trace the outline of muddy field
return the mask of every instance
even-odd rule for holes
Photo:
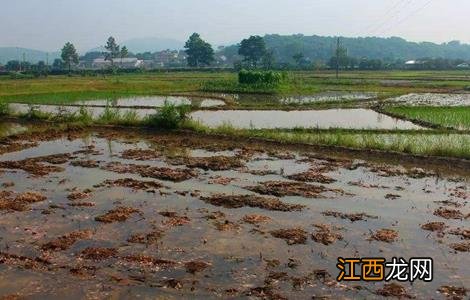
[[[55,299],[120,297],[131,298],[195,298],[330,299],[396,296],[406,298],[464,299],[470,284],[470,242],[469,173],[465,171],[457,174],[437,168],[425,169],[421,166],[400,165],[334,156],[287,148],[178,134],[149,133],[121,130],[103,129],[91,132],[76,130],[63,132],[51,130],[38,134],[22,134],[1,139],[0,146],[0,296]],[[428,256],[434,258],[434,282],[416,282],[412,285],[404,283],[338,283],[336,263],[338,257],[403,257]]]

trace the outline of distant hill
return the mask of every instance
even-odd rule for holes
[[[25,57],[25,60],[29,62],[36,63],[39,61],[47,61],[47,56],[49,53],[49,62],[51,65],[55,58],[59,58],[60,54],[59,52],[48,52],[37,50],[24,48],[8,47],[0,47],[0,63],[4,64],[11,60],[18,60],[23,61],[23,53]]]
[[[408,60],[420,58],[436,58],[461,59],[470,60],[470,45],[454,41],[448,43],[438,44],[427,42],[415,43],[417,42],[410,42],[398,37],[384,38],[373,37],[359,38],[344,38],[341,38],[341,44],[347,48],[349,56],[360,58],[364,57],[375,59],[395,60],[399,59],[404,60]],[[275,58],[278,62],[293,62],[292,56],[297,53],[301,53],[312,61],[328,61],[333,54],[336,46],[336,37],[294,35],[282,35],[272,34],[264,37],[268,48],[273,51]],[[224,52],[229,56],[235,53],[238,46],[233,45],[225,48]]]

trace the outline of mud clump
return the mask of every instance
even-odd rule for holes
[[[28,159],[20,161],[6,161],[0,162],[0,168],[7,169],[15,169],[22,170],[26,172],[35,176],[45,176],[51,173],[55,173],[65,171],[62,167],[51,165],[46,165],[37,161],[34,159]]]
[[[273,181],[269,181],[258,184],[258,186],[247,187],[248,190],[259,193],[259,194],[277,196],[277,197],[292,196],[299,196],[307,198],[325,198],[321,193],[328,192],[333,192],[341,194],[344,194],[344,192],[340,190],[334,189],[330,189],[323,186],[307,184],[302,182],[295,182]]]
[[[99,166],[99,162],[95,160],[76,160],[78,161],[73,161],[72,160],[71,165],[75,167],[90,168],[98,168]]]
[[[191,261],[186,263],[185,264],[186,272],[193,274],[204,271],[206,269],[211,266],[210,265],[210,264],[206,262],[202,261]]]
[[[2,187],[5,188],[7,188],[15,186],[15,183],[13,182],[4,182],[3,184],[2,182]]]
[[[447,219],[463,219],[464,217],[464,215],[459,210],[444,208],[445,207],[440,207],[434,211],[434,215]]]
[[[182,226],[190,223],[190,218],[186,216],[179,216],[176,212],[172,212],[164,211],[165,212],[160,212],[159,214],[169,219],[163,221],[163,225],[166,225],[171,227]]]
[[[121,155],[121,158],[141,161],[151,160],[159,158],[161,155],[161,153],[155,150],[147,149],[146,150],[142,149],[129,149],[124,151],[123,151]]]
[[[144,244],[148,245],[157,243],[164,235],[163,231],[156,230],[146,234],[141,234],[143,233],[132,235],[128,240],[128,242],[133,243]]]
[[[319,183],[328,184],[336,182],[336,180],[317,171],[313,169],[311,169],[306,172],[287,176],[287,178],[292,180],[304,182],[315,182]]]
[[[193,178],[197,176],[197,172],[189,169],[174,169],[163,167],[154,167],[146,165],[139,165],[131,164],[127,165],[116,162],[112,162],[103,167],[104,170],[115,172],[121,174],[129,173],[134,174],[138,174],[143,177],[153,178],[163,180],[167,180],[175,182],[179,182],[187,180]]]
[[[455,243],[450,245],[450,247],[456,251],[461,252],[470,252],[470,242],[463,242],[459,243]]]
[[[141,265],[156,267],[164,268],[168,268],[176,265],[177,263],[173,261],[167,260],[159,259],[152,257],[141,255],[128,255],[120,258],[125,261],[130,262],[137,263]]]
[[[96,186],[96,187],[100,186],[115,187],[123,187],[130,188],[134,190],[140,190],[159,189],[163,187],[163,185],[157,182],[153,181],[142,181],[134,179],[129,178],[125,178],[123,179],[111,180],[107,180],[105,181],[101,184]]]
[[[141,213],[140,210],[134,208],[126,207],[118,207],[118,208],[111,210],[105,214],[97,217],[95,219],[96,221],[105,223],[122,222],[126,221],[132,214],[137,213]]]
[[[232,178],[220,176],[214,176],[213,178],[212,176],[208,182],[209,184],[213,184],[228,185],[233,181],[237,180],[236,178]]]
[[[264,209],[274,211],[282,211],[286,212],[291,211],[301,211],[305,206],[283,203],[279,199],[273,198],[269,198],[261,197],[253,195],[228,195],[220,194],[218,195],[214,195],[210,197],[201,197],[200,199],[205,202],[215,206],[221,206],[227,208],[241,208],[246,206],[251,207]]]
[[[334,232],[332,228],[329,226],[325,224],[315,224],[314,226],[318,229],[312,234],[312,238],[315,242],[324,244],[325,245],[329,245],[333,243],[337,240],[342,240],[343,238],[341,234]]]
[[[376,216],[372,216],[365,213],[349,213],[351,214],[332,211],[326,211],[322,213],[325,216],[339,218],[344,219],[348,219],[352,222],[360,221],[365,220],[368,218],[374,219],[378,219],[378,217]]]
[[[7,265],[18,266],[26,269],[35,270],[45,271],[49,270],[50,265],[51,265],[50,261],[40,257],[36,257],[32,258],[4,252],[0,252],[0,265],[4,264]]]
[[[236,157],[222,156],[213,156],[211,157],[190,157],[179,159],[174,160],[172,163],[183,164],[190,168],[197,168],[205,170],[220,171],[232,170],[238,168],[244,167],[243,163],[240,159]]]
[[[266,216],[254,214],[250,214],[252,215],[245,215],[242,219],[243,222],[256,225],[256,224],[265,223],[271,220],[271,218]]]
[[[222,231],[237,231],[241,228],[240,225],[239,225],[228,220],[226,220],[220,221],[218,220],[214,222],[214,226],[215,226],[217,230]]]
[[[68,195],[67,198],[72,201],[81,200],[82,200],[86,199],[90,197],[90,193],[82,192],[80,192],[76,191],[78,192],[73,192]]]
[[[467,294],[468,289],[464,287],[448,286],[441,286],[438,290],[438,292],[442,294],[449,299],[453,299],[457,300],[460,299],[464,299],[464,297],[468,295]]]
[[[392,283],[388,284],[385,284],[383,288],[377,290],[376,293],[377,295],[387,297],[394,297],[403,298],[414,299],[415,297],[411,295],[409,295],[406,289],[402,286],[396,283]]]
[[[467,229],[458,228],[450,230],[449,231],[448,233],[450,234],[459,236],[464,239],[470,239],[470,229]]]
[[[92,202],[75,202],[73,203],[69,203],[68,205],[72,207],[94,207],[96,204]]]
[[[434,231],[441,232],[448,227],[444,222],[432,222],[425,224],[420,227],[424,230],[431,231],[436,232]]]
[[[398,232],[394,230],[390,229],[381,229],[377,231],[370,237],[370,239],[384,242],[391,243],[397,240],[398,238]]]
[[[116,257],[118,252],[115,248],[96,248],[88,247],[81,252],[81,256],[85,259],[94,260],[99,261],[97,260],[102,260],[114,257]]]
[[[401,196],[397,194],[387,194],[386,196],[385,194],[385,199],[391,200],[395,200],[401,198]]]
[[[305,244],[307,240],[307,232],[301,228],[291,228],[289,229],[283,229],[275,230],[270,232],[273,237],[277,238],[284,239],[288,245],[301,244]]]
[[[47,197],[37,192],[28,192],[22,193],[18,195],[13,199],[11,197],[13,193],[4,191],[0,193],[0,210],[21,211],[25,211],[29,209],[29,204],[45,201]]]
[[[70,233],[66,235],[64,235],[45,244],[41,247],[43,251],[44,250],[61,251],[69,249],[73,244],[79,240],[91,238],[92,234],[92,230],[85,230],[81,231],[75,231]]]

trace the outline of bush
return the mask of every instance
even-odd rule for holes
[[[147,120],[148,125],[153,127],[167,129],[175,129],[181,126],[182,122],[186,120],[188,116],[190,110],[190,106],[177,106],[168,102],[165,102],[164,106],[156,111],[157,113],[148,117]]]
[[[285,73],[270,71],[255,71],[241,70],[238,75],[239,84],[259,85],[276,86],[282,83],[286,79],[286,75]]]
[[[9,75],[10,75],[10,79],[32,79],[35,77],[31,74],[25,74],[18,72],[10,72]]]
[[[0,116],[4,116],[9,114],[10,112],[9,104],[5,102],[0,101]]]

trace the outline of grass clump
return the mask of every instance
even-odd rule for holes
[[[5,116],[10,114],[10,109],[9,104],[2,101],[0,101],[0,116]]]
[[[436,125],[458,129],[470,129],[470,107],[466,106],[456,107],[438,107],[416,106],[399,106],[395,107],[389,107],[385,108],[385,111],[413,120],[429,122]]]
[[[165,100],[164,106],[158,109],[157,110],[156,114],[147,117],[144,123],[149,126],[164,129],[176,129],[180,127],[188,118],[189,113],[191,109],[190,106],[185,105],[177,106],[166,101]]]

